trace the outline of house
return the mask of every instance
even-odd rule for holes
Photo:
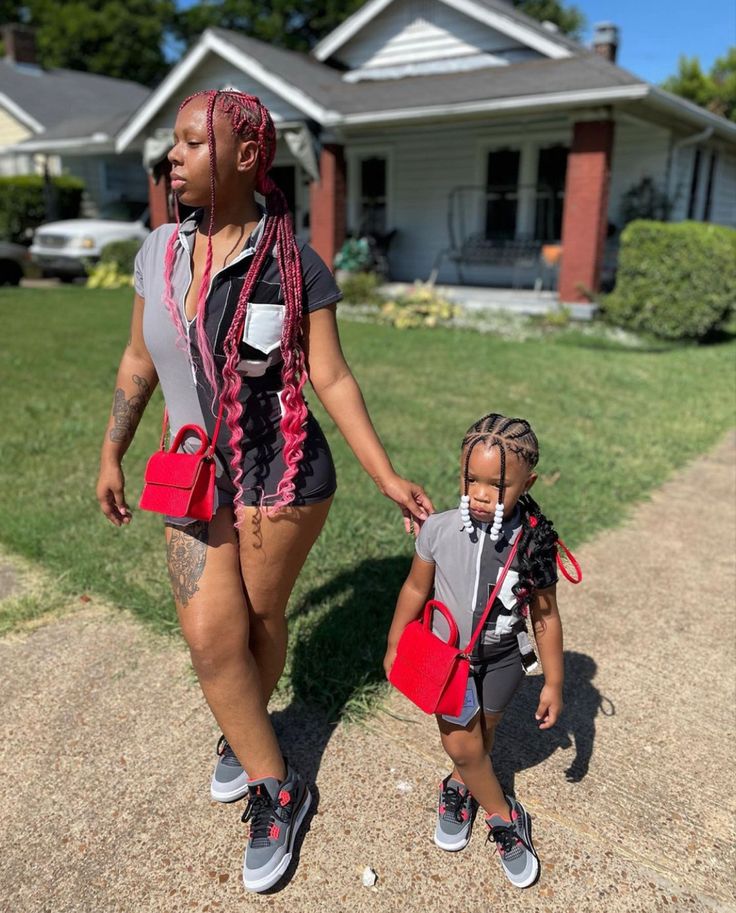
[[[599,285],[606,239],[622,226],[625,194],[646,177],[669,201],[672,220],[691,218],[736,226],[736,125],[648,83],[615,65],[618,31],[609,24],[599,27],[591,50],[523,14],[503,0],[369,0],[306,55],[276,48],[234,32],[209,28],[118,133],[115,148],[122,154],[146,146],[153,171],[149,191],[156,225],[170,218],[165,155],[180,99],[204,88],[233,88],[258,95],[271,110],[280,136],[274,175],[292,204],[297,231],[306,236],[329,264],[348,231],[394,234],[389,252],[392,279],[412,281],[439,272],[440,281],[454,281],[458,265],[474,283],[508,284],[518,256],[547,246],[561,255],[558,296],[565,302],[585,301]],[[437,256],[448,245],[472,262],[465,264]],[[497,254],[512,250],[512,259]]]
[[[37,64],[34,30],[18,25],[3,26],[2,32],[6,55],[0,62],[0,175],[17,175],[43,173],[54,175],[65,173],[78,177],[85,182],[86,192],[83,204],[86,215],[95,215],[101,206],[121,199],[144,201],[147,197],[146,175],[138,152],[117,153],[114,144],[115,135],[151,92],[148,88],[135,82],[64,69],[43,69]]]

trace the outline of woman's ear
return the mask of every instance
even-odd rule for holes
[[[237,168],[239,172],[245,173],[257,170],[259,154],[257,141],[251,140],[240,142],[238,151]]]

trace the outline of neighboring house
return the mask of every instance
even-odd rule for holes
[[[618,34],[614,26],[599,27],[593,51],[528,17],[503,0],[370,0],[306,55],[276,48],[228,30],[209,29],[118,133],[116,148],[122,153],[145,147],[158,182],[149,181],[154,225],[170,219],[166,152],[180,99],[203,88],[235,88],[258,95],[272,112],[280,137],[275,174],[294,207],[298,233],[311,235],[312,244],[330,265],[347,231],[396,232],[388,254],[393,279],[428,278],[439,252],[448,246],[449,201],[456,247],[481,261],[467,266],[465,277],[474,283],[509,284],[515,263],[502,256],[561,244],[560,299],[573,302],[598,288],[606,240],[622,223],[621,202],[626,191],[647,176],[672,200],[672,219],[694,218],[736,226],[736,125],[642,80],[614,64]],[[457,267],[447,258],[440,264],[439,281],[454,281]]]
[[[138,152],[117,153],[114,146],[115,134],[151,93],[149,89],[135,82],[64,69],[45,70],[37,64],[33,31],[20,25],[3,26],[2,32],[6,55],[0,62],[0,175],[42,174],[46,171],[53,176],[64,173],[81,178],[85,182],[84,215],[95,215],[103,204],[124,199],[141,201],[147,198],[146,175]]]

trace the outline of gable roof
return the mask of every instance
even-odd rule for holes
[[[517,10],[511,3],[504,0],[438,0],[451,8],[528,46],[548,57],[557,58],[567,57],[585,50],[581,45],[558,31],[547,28],[538,21]],[[395,0],[369,0],[317,44],[310,53],[319,61],[326,61],[392,4]]]
[[[45,70],[35,66],[19,65],[5,59],[0,61],[0,102],[11,114],[31,128],[35,134],[43,134],[68,122],[70,112],[83,112],[85,118],[95,119],[98,124],[122,117],[127,117],[138,108],[150,92],[148,88],[132,81],[65,69]]]

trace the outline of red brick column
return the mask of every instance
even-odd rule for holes
[[[170,163],[166,162],[164,166],[157,166],[158,178],[158,183],[154,183],[153,177],[149,174],[148,178],[149,184],[149,203],[151,230],[156,228],[173,220],[173,215],[169,209],[169,195],[170,189],[169,176],[171,168]]]
[[[562,259],[559,286],[559,297],[562,302],[583,302],[591,300],[586,291],[597,292],[607,228],[610,169],[615,123],[608,121],[578,122],[574,124],[572,147],[568,157],[564,203],[562,234]]]
[[[346,227],[346,169],[343,146],[334,144],[325,144],[322,148],[319,161],[320,180],[312,182],[310,186],[310,217],[311,245],[332,270],[335,255],[345,239]]]

